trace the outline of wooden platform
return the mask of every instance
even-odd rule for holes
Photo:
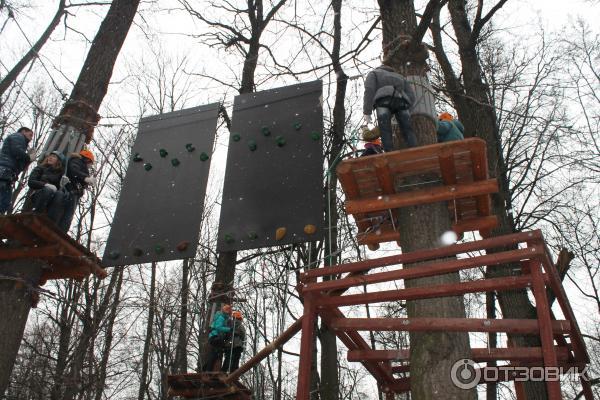
[[[73,239],[61,231],[44,215],[26,213],[7,216],[0,216],[0,236],[2,240],[0,244],[0,261],[6,261],[20,259],[43,259],[49,267],[42,272],[42,284],[51,279],[63,279],[70,278],[80,280],[92,274],[104,278],[107,274],[100,264],[100,260],[92,253]]]
[[[470,138],[462,141],[456,141],[419,147],[371,156],[351,159],[341,162],[337,169],[338,178],[346,195],[346,213],[354,215],[358,228],[358,241],[372,249],[377,249],[379,243],[397,241],[401,238],[396,229],[397,208],[444,201],[448,201],[449,217],[452,221],[453,230],[458,234],[470,231],[479,231],[483,237],[489,237],[491,231],[497,224],[497,218],[491,214],[491,194],[498,192],[497,180],[488,178],[486,142],[478,138]]]
[[[238,382],[224,383],[224,380],[227,375],[219,372],[204,372],[202,373],[193,373],[170,375],[167,378],[169,388],[168,397],[199,398],[203,398],[235,400],[248,400],[252,399],[251,391]]]

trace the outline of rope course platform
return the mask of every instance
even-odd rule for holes
[[[226,374],[219,372],[204,372],[200,373],[191,373],[171,375],[167,376],[167,382],[169,387],[168,398],[177,397],[201,399],[252,400],[251,391],[237,381],[231,382],[224,382]]]
[[[40,259],[46,261],[47,267],[42,271],[41,284],[52,279],[73,279],[80,280],[92,274],[104,279],[107,274],[100,264],[100,260],[91,252],[57,228],[45,215],[25,213],[6,216],[0,216],[0,236],[3,240],[0,246],[0,261],[8,261],[20,259]]]
[[[361,335],[361,331],[424,331],[489,332],[506,333],[510,342],[510,335],[531,335],[540,337],[541,347],[472,348],[472,357],[475,362],[508,361],[511,366],[578,367],[582,369],[590,361],[584,341],[556,268],[546,247],[541,230],[501,236],[439,248],[425,250],[311,270],[301,275],[301,291],[304,301],[297,400],[308,400],[312,346],[315,319],[319,316],[348,348],[348,361],[361,362],[374,377],[384,392],[392,399],[394,394],[410,391],[409,349],[383,350],[372,349]],[[536,302],[537,319],[416,318],[346,318],[340,307],[389,302],[428,299],[505,290],[529,288]],[[505,263],[514,263],[520,266],[518,275],[465,281],[456,283],[381,291],[371,290],[358,294],[344,294],[349,288],[386,282],[399,282],[408,279],[427,277]],[[562,399],[559,380],[546,383],[550,400]],[[562,315],[560,320],[554,317],[548,295],[554,294]],[[582,378],[581,382],[586,400],[593,400],[590,383]],[[377,270],[382,267],[398,266],[406,263],[422,263],[410,268],[389,268],[385,271]],[[319,277],[346,274],[342,279],[318,281]],[[475,371],[485,378],[484,367]],[[441,257],[453,257],[449,260],[436,260]],[[488,383],[482,378],[478,383]]]
[[[498,182],[488,176],[486,148],[485,141],[477,137],[463,140],[437,144],[345,160],[337,167],[337,175],[346,196],[345,212],[353,215],[358,227],[358,242],[367,246],[372,250],[376,250],[382,242],[399,241],[400,237],[395,225],[397,220],[396,208],[447,201],[453,230],[459,235],[469,231],[479,231],[482,237],[489,237],[492,229],[498,224],[497,217],[491,214],[491,194],[498,192]]]

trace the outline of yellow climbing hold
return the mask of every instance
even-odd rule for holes
[[[279,241],[280,240],[284,238],[286,234],[287,230],[285,227],[279,227],[281,228],[277,228],[276,233],[275,239]]]
[[[306,224],[304,228],[304,232],[309,235],[311,235],[315,233],[316,231],[316,226],[312,224]]]

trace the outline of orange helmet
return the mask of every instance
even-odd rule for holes
[[[452,115],[451,114],[447,112],[444,112],[440,114],[438,118],[441,121],[451,121],[454,119]]]
[[[376,145],[382,146],[382,141],[380,137],[379,137],[375,139],[370,141],[370,143],[372,143]]]
[[[96,161],[95,160],[95,158],[92,152],[86,149],[82,149],[79,154],[83,157],[88,159],[92,162]]]
[[[237,310],[232,312],[232,317],[240,320],[242,319],[242,313],[239,311]]]

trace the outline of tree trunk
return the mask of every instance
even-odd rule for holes
[[[500,134],[496,114],[490,92],[480,65],[476,47],[479,37],[472,31],[467,12],[465,0],[450,0],[448,6],[459,49],[463,79],[463,91],[451,93],[457,112],[465,127],[465,132],[469,135],[480,137],[486,141],[490,176],[497,178],[499,185],[499,193],[492,196],[492,213],[498,216],[499,224],[493,232],[495,236],[516,232],[515,223],[511,213],[512,201]],[[536,318],[536,311],[529,299],[526,289],[498,292],[498,301],[505,318],[528,319]],[[528,400],[541,400],[547,398],[546,387],[543,382],[525,382],[524,387]],[[486,275],[491,278],[519,274],[520,269],[518,265],[504,264],[487,269]],[[540,346],[539,338],[511,335],[513,346]],[[452,80],[452,76],[445,73],[446,80]]]
[[[182,276],[181,299],[180,317],[175,360],[175,372],[184,373],[187,371],[187,322],[189,293],[189,281],[190,259],[184,259],[182,267]]]
[[[156,263],[152,263],[151,270],[150,292],[148,302],[149,306],[145,340],[143,349],[140,382],[138,394],[138,400],[143,400],[146,392],[148,388],[148,384],[147,380],[149,364],[150,344],[151,346],[153,328],[155,309],[155,299],[156,277]]]
[[[476,390],[460,390],[452,383],[450,371],[452,366],[457,360],[471,357],[468,333],[444,332],[410,332],[410,363],[411,397],[416,400],[444,399],[476,399]],[[378,0],[381,12],[384,52],[397,70],[407,77],[414,76],[426,77],[426,62],[427,54],[421,43],[421,37],[413,38],[417,30],[414,5],[412,0],[391,1],[387,0]],[[400,219],[399,227],[402,251],[407,252],[435,247],[440,235],[451,228],[446,204],[432,204],[409,207],[398,210]],[[462,296],[443,298],[407,302],[408,317],[465,317],[465,309]],[[412,122],[419,144],[423,145],[436,143],[436,126],[433,116],[413,115]],[[459,282],[460,278],[458,273],[434,277],[409,280],[404,283],[407,288]],[[424,186],[431,178],[424,174],[406,183]],[[411,268],[419,266],[413,264],[404,267]]]
[[[66,0],[60,0],[59,3],[58,9],[50,23],[39,39],[21,59],[4,77],[0,82],[0,98],[12,84],[17,79],[19,75],[32,60],[37,57],[39,52],[49,38],[56,27],[59,23],[65,13],[65,6]]]
[[[0,263],[0,314],[3,318],[0,318],[0,398],[2,398],[9,385],[11,373],[14,365],[23,335],[28,315],[36,294],[31,289],[37,285],[41,276],[42,268],[44,264],[36,260],[17,260],[13,261],[4,261]],[[18,271],[18,273],[9,273],[9,271]]]

